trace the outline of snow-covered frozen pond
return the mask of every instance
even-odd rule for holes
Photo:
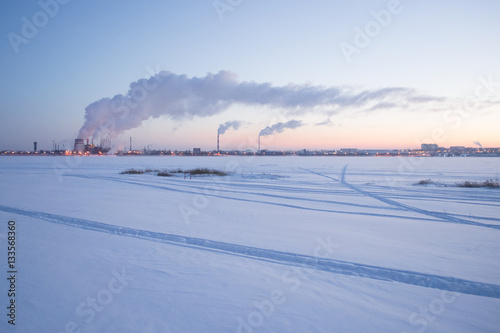
[[[8,324],[8,281],[3,277],[0,292],[3,309],[0,332],[498,332],[500,328],[500,189],[455,187],[456,182],[468,180],[480,181],[500,178],[500,158],[293,157],[4,157],[0,158],[0,255],[3,274],[7,277],[7,243],[8,221],[16,221],[16,326]],[[231,171],[229,176],[160,177],[153,174],[119,174],[126,169],[189,169],[203,167]],[[413,185],[424,178],[447,185]]]

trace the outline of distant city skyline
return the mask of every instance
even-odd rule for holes
[[[73,146],[69,147],[53,142],[51,149],[38,149],[38,142],[33,142],[32,149],[16,150],[10,149],[4,150],[0,150],[0,156],[8,156],[14,154],[28,155],[38,153],[44,155],[127,155],[135,155],[139,154],[152,155],[174,155],[178,154],[201,155],[230,155],[235,154],[240,155],[245,153],[266,155],[266,152],[305,155],[312,155],[321,152],[338,155],[373,155],[384,154],[409,155],[424,156],[428,155],[437,156],[457,156],[463,154],[472,154],[480,156],[496,156],[500,157],[500,146],[496,147],[483,147],[480,142],[475,142],[473,146],[456,146],[442,147],[432,143],[422,143],[419,148],[368,148],[346,147],[331,149],[320,148],[314,149],[301,148],[301,149],[285,147],[280,149],[271,149],[267,146],[241,146],[237,148],[229,149],[222,149],[218,146],[214,149],[203,149],[198,147],[194,147],[186,149],[178,149],[174,147],[159,149],[152,148],[149,146],[141,147],[133,146],[133,141],[131,137],[128,147],[110,149],[108,142],[95,142],[89,139],[76,139]]]
[[[0,49],[2,98],[0,102],[0,150],[30,150],[36,140],[39,150],[50,150],[54,141],[67,149],[82,135],[98,140],[109,135],[114,150],[128,146],[131,136],[136,147],[156,149],[214,149],[220,125],[229,124],[220,138],[220,149],[256,148],[259,134],[267,128],[277,131],[262,139],[267,149],[336,149],[345,148],[374,149],[419,148],[421,143],[434,143],[440,146],[499,147],[498,125],[500,121],[500,74],[498,63],[500,28],[497,17],[500,2],[491,0],[459,2],[448,0],[438,2],[401,0],[343,2],[337,1],[270,1],[265,3],[213,1],[189,1],[177,2],[153,0],[125,5],[117,0],[80,2],[56,0],[43,0],[0,4],[1,36]],[[85,124],[86,108],[88,115],[100,115]]]

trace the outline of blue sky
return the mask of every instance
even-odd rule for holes
[[[304,122],[304,127],[284,131],[267,142],[267,148],[337,148],[416,147],[422,141],[432,141],[444,146],[457,145],[473,146],[476,140],[487,146],[500,146],[497,126],[500,121],[500,42],[500,2],[496,1],[336,1],[218,1],[231,9],[218,14],[213,0],[155,1],[65,1],[53,16],[40,14],[44,7],[38,1],[2,2],[0,13],[2,37],[0,42],[1,92],[0,149],[31,149],[32,141],[39,141],[39,149],[51,149],[53,140],[70,147],[83,124],[86,106],[103,98],[127,93],[131,83],[162,71],[198,78],[224,70],[237,74],[238,81],[252,81],[281,87],[290,84],[347,88],[360,91],[402,87],[413,90],[415,95],[437,97],[433,103],[412,103],[390,108],[367,109],[355,105],[340,109],[319,107],[307,112],[292,112],[278,107],[234,104],[212,115],[173,119],[168,115],[143,121],[140,127],[117,134],[113,139],[115,146],[126,145],[130,135],[138,147],[185,149],[196,147],[213,150],[218,124],[239,119],[245,124],[238,131],[230,130],[221,139],[221,148],[227,149],[252,145],[261,129],[274,123],[296,119]],[[347,59],[340,48],[347,44],[356,47],[355,38],[359,30],[372,34],[368,43]],[[22,43],[11,42],[13,34],[23,38],[24,17],[31,23],[38,20],[40,28]],[[392,13],[382,24],[375,19],[374,13]],[[40,0],[53,10],[55,0]],[[328,120],[328,126],[315,126]]]

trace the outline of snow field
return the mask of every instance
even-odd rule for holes
[[[395,158],[244,158],[128,158],[104,157],[83,159],[64,170],[50,158],[4,158],[0,160],[2,185],[0,215],[1,221],[16,220],[19,231],[19,300],[18,325],[14,330],[1,321],[2,331],[93,332],[192,332],[207,331],[230,332],[359,332],[363,331],[382,332],[496,332],[499,326],[500,295],[499,190],[412,186],[414,182],[434,175],[443,181],[495,177],[499,167],[498,159],[460,159],[460,168],[455,167],[457,159],[427,159],[412,170],[400,171],[401,159]],[[236,172],[229,177],[195,177],[191,180],[143,175],[119,175],[126,168],[147,168],[207,167],[224,169],[228,166]],[[116,275],[133,277],[123,286]],[[7,231],[4,227],[0,232],[2,244]]]

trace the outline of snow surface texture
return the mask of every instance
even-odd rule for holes
[[[428,179],[451,184],[465,180],[483,180],[500,176],[500,158],[409,158],[246,157],[0,157],[0,254],[3,278],[0,287],[2,310],[0,332],[500,332],[500,189],[414,186],[419,180]],[[10,219],[16,222],[17,239],[16,326],[7,323],[7,223]],[[118,174],[129,168],[190,168],[206,167],[232,171],[230,176],[160,177],[150,174],[134,175]]]

